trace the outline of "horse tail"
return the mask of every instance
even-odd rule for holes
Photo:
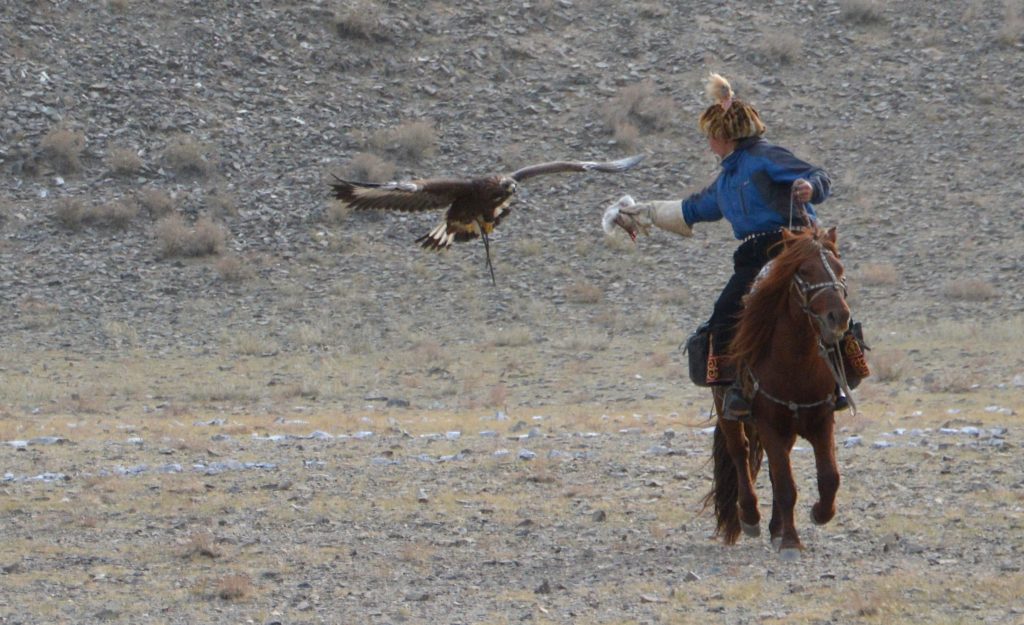
[[[713,438],[712,457],[714,472],[712,487],[703,500],[704,509],[713,504],[716,518],[715,536],[721,536],[725,544],[736,544],[741,531],[737,502],[739,491],[738,480],[735,465],[727,449],[725,437],[720,426],[716,425]]]

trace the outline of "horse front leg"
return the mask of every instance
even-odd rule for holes
[[[821,525],[830,521],[835,516],[835,503],[836,495],[840,482],[840,475],[837,464],[834,437],[834,413],[830,411],[816,422],[817,426],[805,436],[814,449],[819,499],[812,507],[811,516],[814,523]]]
[[[795,527],[794,510],[797,499],[797,491],[790,461],[790,452],[795,441],[795,434],[783,436],[769,428],[761,428],[759,435],[768,457],[770,476],[773,488],[773,514],[769,526],[772,537],[772,544],[778,548],[783,559],[796,559],[803,547]]]

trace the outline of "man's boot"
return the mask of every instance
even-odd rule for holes
[[[722,407],[723,417],[728,420],[743,421],[749,420],[751,416],[751,409],[749,400],[744,395],[741,382],[737,379],[726,390],[723,397]]]
[[[842,390],[837,384],[834,391],[835,397],[834,411],[841,411],[849,408],[849,401],[848,399]]]

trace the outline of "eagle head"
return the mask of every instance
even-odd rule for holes
[[[517,190],[517,182],[512,177],[506,176],[502,176],[499,181],[499,186],[503,193],[510,196],[515,194]]]

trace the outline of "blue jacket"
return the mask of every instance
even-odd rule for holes
[[[789,225],[791,184],[799,177],[809,181],[813,187],[811,203],[820,203],[829,196],[831,181],[826,172],[797,158],[787,149],[771,144],[759,137],[740,140],[732,153],[722,160],[720,173],[715,181],[701,192],[693,194],[682,202],[682,213],[687,224],[715,221],[726,218],[732,226],[735,237],[740,240],[749,235],[775,230]],[[806,204],[805,208],[812,219],[817,220],[812,204]]]

